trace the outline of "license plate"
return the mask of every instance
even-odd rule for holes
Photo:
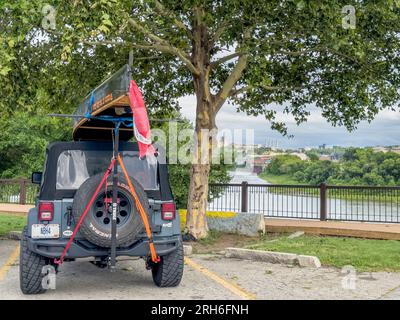
[[[59,238],[60,236],[60,229],[59,224],[33,224],[32,227],[32,238]]]

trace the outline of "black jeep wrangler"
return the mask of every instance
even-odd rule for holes
[[[35,207],[29,211],[28,223],[24,230],[21,242],[20,267],[20,286],[23,293],[28,294],[44,293],[46,286],[42,284],[50,266],[57,270],[55,259],[60,257],[84,210],[100,182],[112,158],[112,143],[99,141],[79,141],[75,142],[54,142],[47,147],[44,173],[32,173],[32,182],[40,184],[40,190]],[[150,222],[156,251],[161,261],[153,264],[149,257],[149,241],[144,230],[144,226],[123,174],[118,175],[117,256],[131,256],[142,257],[146,262],[146,267],[151,270],[154,283],[161,287],[170,287],[179,285],[183,272],[183,250],[179,218],[175,206],[169,183],[164,151],[158,147],[158,156],[148,156],[144,159],[139,159],[137,143],[127,142],[120,142],[119,150],[135,190]],[[92,257],[94,265],[105,268],[109,262],[111,241],[112,187],[112,178],[109,177],[84,219],[65,257],[65,261],[73,261],[78,258]]]

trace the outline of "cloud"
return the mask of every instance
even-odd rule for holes
[[[219,129],[233,129],[238,128],[255,130],[255,142],[264,144],[268,141],[276,141],[280,147],[289,148],[294,148],[308,146],[317,146],[324,143],[328,145],[357,146],[396,145],[400,145],[400,111],[382,110],[371,123],[364,121],[359,124],[357,130],[349,133],[344,127],[334,127],[326,121],[316,107],[310,107],[311,112],[307,122],[297,126],[294,119],[291,115],[283,114],[280,110],[277,114],[277,119],[286,123],[288,127],[289,134],[295,136],[291,139],[283,137],[278,133],[270,129],[270,123],[262,116],[249,116],[242,112],[237,112],[235,107],[231,105],[225,104],[220,111],[216,119],[217,125]],[[182,114],[193,123],[195,119],[196,101],[194,96],[186,96],[179,100]],[[282,107],[272,105],[270,106],[276,110],[282,109]]]

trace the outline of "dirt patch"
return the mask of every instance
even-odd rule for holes
[[[240,248],[244,247],[248,245],[254,244],[262,240],[269,239],[273,239],[279,236],[276,234],[268,234],[268,236],[252,237],[234,234],[229,234],[217,232],[210,232],[209,236],[205,239],[199,241],[193,242],[186,242],[184,243],[193,246],[193,253],[203,254],[210,253],[216,253],[224,250],[228,247],[236,247]]]
[[[27,213],[25,212],[6,212],[0,211],[0,215],[5,215],[20,216],[27,217]]]

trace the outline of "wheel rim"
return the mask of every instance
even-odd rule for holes
[[[91,213],[94,221],[100,226],[104,228],[111,228],[112,216],[112,190],[108,190],[107,193],[105,192],[100,193],[96,199],[91,209]],[[123,227],[129,220],[131,215],[132,209],[132,203],[130,197],[126,193],[121,190],[118,190],[118,199],[117,224],[117,228]]]

